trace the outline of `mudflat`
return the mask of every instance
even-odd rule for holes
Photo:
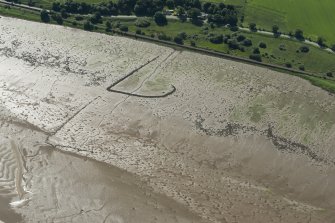
[[[50,221],[161,222],[335,222],[335,174],[334,170],[335,120],[335,96],[297,77],[263,68],[119,37],[86,32],[62,27],[29,22],[1,17],[0,22],[0,55],[1,133],[3,137],[1,151],[11,151],[7,158],[12,164],[11,171],[18,173],[6,181],[11,182],[11,189],[16,198],[12,198],[13,211],[21,215],[24,222],[30,222],[50,216]],[[74,156],[69,153],[86,157],[90,160]],[[93,160],[112,165],[107,167]],[[70,152],[65,154],[55,150]]]

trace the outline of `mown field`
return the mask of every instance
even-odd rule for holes
[[[251,22],[256,23],[259,28],[270,30],[273,25],[278,25],[282,31],[287,33],[296,29],[299,28],[303,30],[306,37],[312,38],[312,40],[316,40],[320,36],[326,39],[326,42],[330,45],[335,43],[335,32],[334,28],[335,22],[335,0],[279,0],[275,1],[265,0],[248,0],[244,7],[244,13],[245,17],[244,24],[246,26]],[[236,1],[240,4],[240,0]]]

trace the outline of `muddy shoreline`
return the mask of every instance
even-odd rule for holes
[[[9,188],[15,190],[15,171],[21,167],[12,148],[15,144],[25,158],[22,170],[22,187],[26,191],[14,210],[22,215],[26,222],[47,217],[54,221],[100,221],[113,222],[109,217],[114,217],[114,221],[137,222],[293,222],[333,223],[335,204],[335,150],[335,97],[299,78],[267,69],[209,56],[201,55],[115,36],[108,36],[54,26],[52,30],[47,25],[6,18],[0,18],[0,56],[1,132],[4,137],[0,152],[5,152],[9,161],[4,163]],[[39,147],[47,145],[69,153],[47,152]],[[159,96],[171,91],[171,85],[176,90],[165,97],[148,98],[135,96]],[[107,91],[112,82],[113,92]]]

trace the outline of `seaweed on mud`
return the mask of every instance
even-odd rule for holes
[[[209,128],[205,128],[203,124],[205,119],[200,116],[198,116],[195,122],[196,129],[197,129],[209,136],[224,136],[224,137],[241,135],[247,133],[258,134],[264,136],[271,141],[273,145],[277,148],[278,151],[284,151],[293,153],[298,154],[303,154],[312,160],[320,163],[329,164],[335,165],[335,162],[321,157],[316,153],[309,147],[303,144],[296,142],[290,140],[284,137],[278,136],[273,133],[273,128],[270,124],[266,130],[260,130],[252,126],[248,126],[237,123],[227,123],[225,127],[220,129]]]

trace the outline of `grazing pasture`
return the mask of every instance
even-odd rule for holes
[[[315,40],[320,36],[326,39],[326,41],[329,45],[335,43],[335,32],[334,28],[335,20],[335,0],[322,0],[318,1],[312,0],[282,0],[278,1],[260,0],[248,0],[244,10],[245,17],[244,24],[246,26],[251,22],[256,23],[259,28],[263,28],[270,31],[273,25],[278,25],[282,31],[287,33],[296,29],[299,28],[303,30],[306,37]],[[240,1],[236,2],[240,4]]]

